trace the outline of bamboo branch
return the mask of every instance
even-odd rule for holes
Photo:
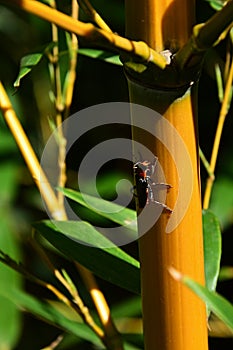
[[[97,24],[97,26],[106,31],[111,32],[113,31],[110,28],[102,18],[92,6],[88,0],[78,0],[78,2],[83,11],[84,11],[91,21]]]
[[[50,56],[51,63],[52,75],[54,78],[54,90],[56,113],[56,124],[58,132],[58,162],[59,168],[58,187],[64,187],[66,180],[66,165],[65,161],[66,153],[66,141],[63,134],[63,130],[61,126],[62,122],[62,113],[65,109],[65,105],[63,99],[62,89],[61,74],[59,59],[59,45],[58,29],[57,25],[51,23],[52,31],[52,41],[56,44],[53,48],[52,53]],[[59,191],[57,195],[58,202],[60,207],[64,207],[64,197],[63,193]],[[50,2],[50,6],[54,9],[56,9],[56,3],[54,0]]]
[[[22,9],[23,10],[55,24],[62,28],[86,39],[88,43],[121,54],[123,54],[136,62],[143,62],[148,63],[150,62],[162,69],[166,68],[167,62],[165,57],[148,46],[144,41],[133,41],[115,34],[96,27],[90,23],[84,23],[74,19],[69,16],[37,1],[27,0],[11,0],[10,4]],[[8,0],[1,0],[2,3],[9,5]]]
[[[45,347],[46,348],[40,349],[43,350],[52,350],[56,348],[61,342],[63,340],[63,336],[61,335],[59,335],[50,345]]]
[[[205,156],[200,147],[199,148],[199,155],[202,162],[209,176],[210,177],[211,177],[214,182],[215,176],[211,171],[210,166],[210,165]]]
[[[232,25],[233,13],[233,0],[227,2],[225,6],[205,23],[199,24],[193,27],[193,33],[187,44],[182,47],[177,53],[175,57],[175,61],[180,69],[184,69],[184,67],[189,67],[195,64],[202,59],[203,55],[206,50],[219,43],[223,39],[224,39]]]
[[[50,212],[56,219],[61,220],[65,218],[65,214],[64,211],[58,204],[56,196],[45,174],[41,168],[40,164],[34,151],[19,121],[13,108],[6,92],[1,82],[0,83],[0,108],[2,111],[7,124],[10,129],[13,136],[23,156],[29,170]]]
[[[64,84],[63,93],[63,97],[65,105],[64,116],[65,120],[67,116],[68,116],[72,101],[73,94],[74,90],[74,86],[76,79],[77,54],[78,50],[78,41],[76,35],[72,33],[71,35],[71,39],[67,37],[67,43],[70,61],[69,64],[70,64],[69,69],[66,75]],[[72,15],[71,13],[72,18],[77,19],[78,17],[79,8],[76,0],[72,0]],[[68,32],[67,35],[69,35]]]
[[[100,319],[102,325],[103,325],[108,342],[111,350],[123,350],[123,346],[121,338],[111,317],[110,309],[102,292],[97,287],[96,282],[93,275],[87,273],[88,271],[86,268],[76,263],[76,264],[81,275],[88,290],[93,301]]]

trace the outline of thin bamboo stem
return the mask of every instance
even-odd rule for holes
[[[67,42],[70,60],[70,64],[69,69],[66,76],[64,86],[64,93],[63,91],[65,107],[64,114],[64,120],[68,117],[72,101],[74,91],[74,87],[76,80],[76,68],[77,64],[78,48],[78,40],[75,34],[71,33],[71,43],[68,39]],[[71,17],[75,19],[77,19],[78,18],[79,8],[78,4],[76,0],[72,0],[72,10]]]
[[[78,264],[78,269],[92,298],[101,322],[104,328],[106,336],[110,345],[110,350],[123,350],[123,344],[119,332],[118,332],[114,323],[111,317],[111,313],[105,298],[103,294],[96,285],[96,282],[92,275],[85,272],[89,271],[84,267]]]
[[[87,15],[91,21],[95,23],[102,29],[106,31],[112,32],[112,30],[110,28],[102,18],[92,6],[90,2],[87,0],[78,0],[78,2],[80,6]]]
[[[43,350],[52,350],[56,348],[57,348],[63,339],[63,337],[64,336],[60,335],[53,341],[52,342],[49,346],[45,346],[47,347],[40,349]]]
[[[199,155],[202,162],[210,178],[211,177],[213,178],[213,182],[215,178],[214,172],[213,174],[210,168],[210,165],[201,149],[199,147]]]
[[[53,217],[59,220],[65,219],[66,216],[63,210],[59,207],[56,196],[45,174],[41,168],[40,164],[27,136],[24,131],[19,121],[13,108],[6,92],[1,82],[0,83],[0,108],[2,111],[7,124],[10,129],[13,136],[23,156],[29,170],[49,210]]]
[[[218,155],[222,133],[225,121],[229,108],[229,97],[231,96],[231,92],[233,79],[233,59],[232,59],[229,73],[227,81],[223,99],[220,112],[219,117],[217,128],[214,141],[211,157],[209,169],[212,174],[214,174]],[[204,197],[203,206],[204,209],[208,209],[212,190],[214,179],[212,176],[208,176]]]
[[[51,67],[53,70],[52,76],[54,76],[54,86],[56,114],[56,122],[58,133],[58,156],[59,174],[58,181],[57,185],[60,187],[64,187],[66,180],[66,165],[65,161],[66,153],[66,141],[63,134],[63,130],[61,126],[62,122],[62,113],[65,107],[63,99],[62,88],[61,75],[59,59],[59,42],[58,29],[57,25],[51,23],[52,35],[52,40],[55,44],[52,51],[51,60],[52,58]],[[63,193],[59,191],[57,195],[58,202],[60,207],[64,207],[64,197]],[[50,6],[54,9],[56,9],[56,1],[50,1]]]

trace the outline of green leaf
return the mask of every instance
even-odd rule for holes
[[[19,311],[12,302],[11,300],[7,299],[4,293],[8,293],[8,290],[12,288],[20,288],[21,283],[21,279],[19,275],[14,271],[7,267],[1,264],[0,267],[0,311],[0,350],[14,348],[18,340],[21,330],[21,316]],[[18,258],[19,254],[18,243],[11,228],[9,222],[9,218],[5,211],[0,216],[0,247],[13,256]]]
[[[210,291],[214,291],[216,288],[219,273],[220,269],[221,251],[221,234],[219,222],[216,216],[209,210],[203,210],[203,225],[204,247],[204,252],[205,274],[206,286]]]
[[[138,239],[137,232],[137,228],[136,211],[123,207],[119,205],[100,198],[95,197],[87,194],[85,194],[85,198],[89,201],[87,202],[83,199],[83,195],[79,192],[75,191],[71,189],[67,189],[59,188],[59,189],[65,196],[86,207],[87,208],[121,226],[125,227],[135,233],[135,237],[131,239]]]
[[[101,248],[106,247],[109,241],[89,224],[85,222],[67,221],[43,221],[34,224],[35,228],[56,248],[64,254],[67,258],[75,260],[102,278],[123,288],[125,288],[135,293],[140,293],[140,281],[139,262],[118,247],[110,248]]]
[[[223,229],[227,228],[228,226],[232,224],[233,199],[233,195],[229,195],[233,193],[233,181],[232,177],[224,176],[218,176],[214,184],[214,185],[211,198],[210,207],[210,208],[217,216],[220,222]]]
[[[14,227],[12,223],[13,214],[11,212],[11,208],[10,206],[15,194],[17,187],[16,183],[17,171],[17,166],[11,163],[10,161],[6,162],[2,161],[0,167],[0,245],[1,249],[12,256],[16,259],[19,259],[20,251],[18,241],[15,235]],[[21,329],[21,320],[20,313],[13,303],[4,296],[1,295],[1,292],[4,292],[11,288],[20,288],[21,284],[21,278],[16,272],[1,264],[0,267],[0,350],[14,348],[20,335]],[[10,148],[6,148],[6,150]]]
[[[226,0],[207,0],[205,1],[209,2],[211,7],[217,11],[221,10],[224,5],[226,2]]]
[[[197,295],[205,302],[209,310],[210,310],[220,319],[232,330],[233,330],[233,307],[228,300],[227,300],[217,293],[212,291],[210,291],[205,287],[202,286],[188,277],[186,276],[182,276],[178,278]]]
[[[20,68],[19,73],[14,83],[14,87],[18,88],[20,86],[21,80],[24,77],[31,72],[32,69],[39,64],[42,58],[50,52],[53,47],[57,45],[57,43],[53,42],[51,42],[45,46],[41,49],[41,52],[33,53],[26,55],[25,56],[21,58],[20,64]]]
[[[120,60],[118,55],[115,55],[109,52],[103,51],[104,50],[90,49],[84,49],[84,48],[78,50],[78,54],[80,54],[88,57],[102,60],[109,63],[117,65],[122,66],[122,64]]]
[[[140,73],[144,72],[147,68],[147,66],[141,63],[136,63],[132,61],[127,61],[129,62],[125,62],[125,65],[129,68],[133,70],[138,73]]]
[[[9,288],[8,290],[0,290],[1,296],[8,300],[19,308],[23,309],[44,320],[68,332],[88,341],[90,341],[99,346],[101,343],[99,339],[89,328],[86,324],[76,322],[71,320],[67,318],[55,308],[48,303],[37,299],[18,289]]]
[[[23,57],[20,62],[20,68],[19,73],[14,83],[14,87],[18,88],[20,85],[21,79],[31,72],[31,71],[41,60],[43,56],[43,53],[32,53],[34,54],[30,54]]]
[[[140,315],[141,317],[142,312],[141,297],[139,297],[137,296],[124,301],[113,306],[111,310],[111,315],[112,313],[113,318],[130,317]]]

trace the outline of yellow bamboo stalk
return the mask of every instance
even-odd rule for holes
[[[191,193],[191,201],[183,219],[171,233],[166,233],[166,227],[170,218],[169,214],[163,213],[157,222],[139,241],[141,268],[142,297],[145,350],[155,350],[159,349],[168,350],[208,350],[206,315],[205,305],[200,299],[183,286],[172,279],[167,270],[171,266],[188,275],[200,283],[204,284],[204,268],[201,205],[197,148],[197,142],[195,118],[193,111],[193,101],[191,97],[190,90],[184,87],[178,90],[172,86],[164,92],[163,86],[149,89],[144,86],[146,82],[140,81],[139,75],[137,85],[129,80],[130,101],[147,106],[162,114],[176,129],[186,146],[191,160],[193,175],[193,188],[186,188],[187,193]],[[137,39],[144,40],[152,47],[158,50],[171,49],[179,49],[186,41],[191,33],[194,22],[194,1],[184,0],[175,1],[171,0],[160,1],[152,0],[136,2],[132,0],[126,0],[127,24],[127,36]],[[133,129],[133,138],[143,144],[153,152],[158,158],[166,177],[166,182],[172,185],[167,197],[167,204],[170,208],[174,208],[179,190],[186,180],[185,175],[186,164],[183,164],[183,179],[178,178],[176,166],[168,151],[159,140],[150,138],[141,130]],[[175,159],[179,159],[181,155],[174,138],[168,141],[173,145],[173,154]],[[179,214],[183,209],[179,206],[172,215],[178,218]],[[169,87],[169,77],[166,85]],[[167,130],[160,130],[161,134]]]
[[[1,82],[0,83],[0,108],[3,112],[6,122],[23,156],[29,170],[48,208],[48,209],[55,219],[61,220],[65,218],[64,210],[59,207],[56,196],[45,174],[41,168],[40,164],[36,155],[19,121],[13,108],[6,92]]]
[[[126,5],[126,14],[127,18],[126,23],[126,36],[134,40],[143,40],[152,48],[159,52],[167,48],[171,48],[175,49],[185,44],[190,36],[192,27],[194,24],[194,16],[186,10],[188,7],[193,6],[195,2],[194,0],[186,1],[173,1],[169,0],[157,1],[147,1],[145,7],[145,1],[139,1],[135,4],[134,0],[127,0]],[[183,31],[183,28],[188,28],[188,30]]]
[[[88,290],[93,301],[101,322],[104,328],[105,332],[105,336],[108,341],[109,349],[114,350],[122,350],[124,349],[121,337],[112,319],[110,310],[105,298],[101,290],[97,287],[95,279],[93,275],[89,273],[87,269],[79,264],[77,264],[78,270],[81,275]]]

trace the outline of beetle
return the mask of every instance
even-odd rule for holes
[[[158,157],[155,157],[153,163],[147,160],[135,162],[133,166],[135,181],[136,196],[138,197],[139,208],[144,208],[147,204],[153,203],[161,207],[169,213],[172,213],[172,210],[166,205],[155,200],[154,195],[154,191],[156,187],[160,187],[162,189],[169,189],[173,186],[165,183],[157,183],[153,182],[152,178],[151,178],[155,171],[156,165],[158,161]]]

